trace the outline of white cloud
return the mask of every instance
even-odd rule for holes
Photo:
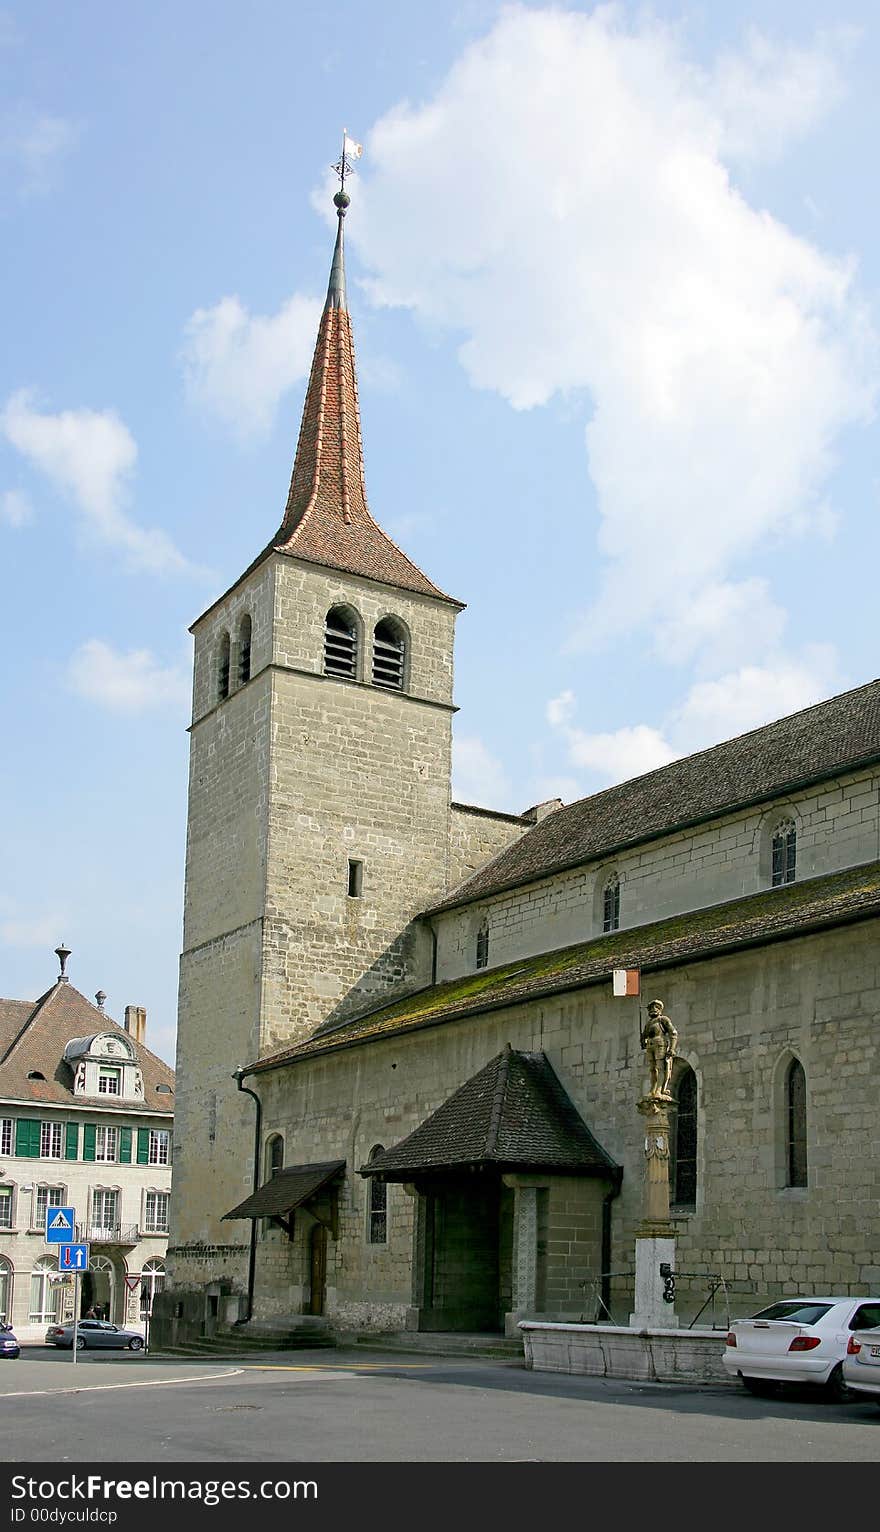
[[[842,27],[819,35],[818,46],[810,49],[776,44],[754,28],[748,31],[744,50],[738,54],[728,53],[719,59],[710,82],[712,97],[723,126],[722,151],[741,159],[771,161],[780,157],[792,139],[802,136],[839,100],[843,92],[839,58],[850,51],[858,36],[854,29]]]
[[[150,651],[145,649],[120,652],[98,639],[91,639],[82,644],[71,657],[68,669],[68,681],[72,690],[83,698],[114,711],[132,713],[158,708],[185,708],[190,698],[190,679],[183,665],[163,666]]]
[[[670,732],[683,749],[699,749],[732,737],[807,707],[833,694],[844,686],[833,647],[825,644],[810,645],[800,659],[780,657],[774,663],[744,666],[712,681],[699,682],[691,688],[684,703],[670,721]]]
[[[32,519],[32,508],[27,497],[23,492],[16,490],[11,490],[0,493],[0,519],[13,527],[20,527]]]
[[[452,795],[456,801],[506,812],[519,812],[510,808],[512,789],[510,781],[502,765],[479,738],[472,736],[455,736],[453,742]]]
[[[128,517],[124,509],[129,497],[129,483],[138,453],[130,431],[114,411],[72,410],[41,414],[33,405],[33,392],[22,389],[10,397],[0,416],[0,429],[11,444],[58,489],[72,498],[79,508],[91,533],[100,541],[124,550],[132,566],[160,574],[190,571],[192,567],[162,530],[141,528]]]
[[[75,144],[79,133],[76,126],[68,120],[57,116],[19,111],[7,116],[0,126],[0,156],[15,166],[20,176],[22,190],[29,194],[41,194],[49,189],[56,166]]]
[[[251,315],[237,296],[226,296],[213,307],[197,309],[186,323],[181,358],[188,397],[196,407],[226,425],[240,441],[265,436],[272,427],[279,402],[285,392],[308,374],[322,305],[316,300],[294,293],[273,316]]]
[[[678,754],[655,728],[642,724],[602,733],[589,733],[576,729],[568,730],[569,758],[572,764],[591,770],[611,782],[623,781],[666,764]]]
[[[688,753],[704,749],[809,706],[834,694],[846,684],[839,671],[836,651],[828,644],[809,645],[799,658],[779,654],[769,663],[739,667],[713,680],[698,682],[690,688],[682,704],[670,711],[661,728],[642,723],[603,733],[589,733],[571,724],[577,701],[570,690],[547,704],[547,717],[565,741],[569,763],[596,775],[603,786],[641,775]]]
[[[717,663],[730,662],[748,610],[764,625],[760,641],[749,622],[752,646],[778,642],[783,618],[760,583],[729,584],[745,556],[827,523],[822,497],[839,431],[873,411],[876,339],[855,294],[853,267],[796,236],[764,210],[751,207],[732,181],[727,160],[763,142],[773,153],[819,119],[839,95],[838,40],[819,37],[813,49],[775,49],[753,34],[746,49],[707,72],[693,65],[677,31],[605,6],[591,12],[507,8],[485,38],[466,48],[427,104],[394,108],[371,131],[352,235],[372,275],[367,288],[377,303],[410,307],[428,324],[463,336],[459,357],[473,385],[497,391],[519,410],[562,396],[592,401],[586,439],[601,521],[599,544],[606,564],[597,605],[579,631],[582,644],[643,626],[656,634],[665,658],[686,659],[707,638]]]

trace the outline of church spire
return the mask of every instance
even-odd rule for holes
[[[351,199],[345,189],[345,175],[352,170],[347,155],[360,149],[345,136],[342,158],[335,168],[342,184],[333,199],[337,212],[338,226],[328,287],[309,378],[289,492],[283,522],[272,545],[278,552],[452,601],[419,570],[373,520],[367,504],[353,337],[346,296],[343,223]]]

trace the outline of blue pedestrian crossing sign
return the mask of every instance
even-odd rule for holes
[[[68,1272],[84,1271],[88,1269],[89,1249],[88,1244],[71,1244],[61,1246],[59,1250],[59,1271]]]
[[[68,1244],[75,1236],[75,1209],[71,1207],[49,1207],[46,1211],[46,1227],[45,1238],[47,1243]]]

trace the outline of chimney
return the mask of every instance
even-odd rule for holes
[[[144,1044],[146,1027],[146,1008],[127,1004],[125,1011],[124,1027],[136,1044]]]

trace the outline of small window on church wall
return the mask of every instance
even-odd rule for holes
[[[334,608],[327,615],[325,625],[324,654],[324,670],[327,675],[356,679],[357,675],[357,627],[353,615],[344,608]]]
[[[772,840],[772,887],[781,886],[795,881],[796,869],[796,828],[792,820],[785,820],[776,828]]]
[[[806,1187],[808,1183],[807,1168],[806,1093],[805,1071],[798,1059],[793,1059],[786,1073],[785,1107],[786,1111],[786,1180],[789,1187]]]
[[[387,1185],[379,1176],[370,1177],[368,1240],[370,1244],[385,1244],[387,1240]],[[384,1147],[380,1144],[373,1147],[369,1157],[371,1161],[384,1152]]]
[[[217,673],[217,693],[219,702],[224,700],[229,696],[230,673],[230,638],[228,632],[222,635],[219,649]]]
[[[476,943],[476,968],[484,968],[488,966],[489,946],[489,932],[488,919],[484,918],[478,931]]]
[[[618,878],[614,877],[606,884],[603,894],[603,932],[617,931],[620,924],[620,886]]]
[[[348,863],[348,886],[347,890],[349,897],[356,898],[362,897],[363,887],[363,861],[350,859]]]
[[[266,1168],[268,1178],[273,1176],[282,1169],[284,1153],[284,1141],[281,1135],[276,1134],[271,1137],[267,1145],[267,1161]]]
[[[373,681],[375,685],[398,690],[403,689],[405,650],[405,641],[402,633],[396,624],[390,619],[384,619],[377,624],[374,631],[373,646]]]
[[[251,678],[251,635],[252,627],[250,615],[245,615],[242,619],[239,627],[238,642],[238,678],[239,684],[245,684]]]

